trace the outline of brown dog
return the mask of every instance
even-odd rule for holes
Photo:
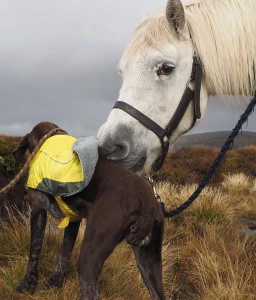
[[[82,299],[93,300],[98,299],[98,281],[104,262],[118,244],[125,239],[131,244],[136,256],[138,266],[152,299],[165,299],[162,281],[162,258],[161,254],[163,230],[163,217],[160,206],[157,202],[149,183],[143,178],[100,156],[93,176],[88,186],[80,193],[63,199],[73,211],[83,218],[87,218],[87,224],[85,234],[81,246],[78,264],[78,274]],[[28,198],[32,209],[31,214],[31,241],[29,261],[25,277],[16,289],[21,292],[26,291],[31,292],[35,291],[38,282],[39,260],[47,218],[47,210],[56,218],[64,218],[53,196],[35,189],[27,188]],[[56,266],[52,275],[48,282],[48,287],[58,287],[62,285],[68,269],[71,253],[78,233],[80,221],[69,223],[65,230],[63,243]],[[17,163],[21,162],[27,149],[32,152],[37,145],[40,139],[57,126],[48,122],[42,122],[35,126],[31,132],[23,137],[13,154]]]

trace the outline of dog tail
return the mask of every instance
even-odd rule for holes
[[[156,209],[157,209],[155,204],[154,206],[155,198],[154,201],[150,201],[151,199],[140,198],[140,209],[138,218],[135,224],[134,224],[130,227],[130,231],[127,236],[127,241],[129,244],[142,246],[148,244],[149,240],[150,242],[151,234],[152,230],[155,219]]]

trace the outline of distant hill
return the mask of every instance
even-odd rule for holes
[[[204,147],[217,148],[221,148],[230,133],[229,131],[222,131],[218,132],[211,132],[196,134],[187,135],[183,136],[174,144],[173,149],[173,150],[177,150],[181,148],[195,148]],[[246,146],[252,145],[256,145],[256,132],[244,131],[237,136],[234,143],[233,148],[234,149],[240,148]]]

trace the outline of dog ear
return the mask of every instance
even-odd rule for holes
[[[15,164],[16,166],[20,164],[24,158],[26,150],[28,149],[28,140],[29,134],[26,134],[20,141],[18,145],[14,150],[12,153],[12,155],[15,161]]]

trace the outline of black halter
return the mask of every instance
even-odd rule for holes
[[[191,76],[190,81],[195,81],[195,88],[194,92],[187,84],[187,86],[175,112],[173,116],[168,124],[165,129],[164,129],[152,120],[132,106],[124,102],[120,101],[116,102],[113,108],[117,108],[122,110],[129,114],[136,119],[142,124],[146,127],[152,131],[159,137],[161,144],[162,148],[162,152],[160,157],[155,161],[152,168],[153,172],[155,172],[161,168],[167,154],[169,146],[169,139],[180,123],[191,101],[193,101],[193,115],[194,113],[193,121],[190,128],[194,126],[196,120],[201,118],[200,103],[200,95],[202,75],[202,68],[200,60],[195,56],[193,58],[193,64]]]

